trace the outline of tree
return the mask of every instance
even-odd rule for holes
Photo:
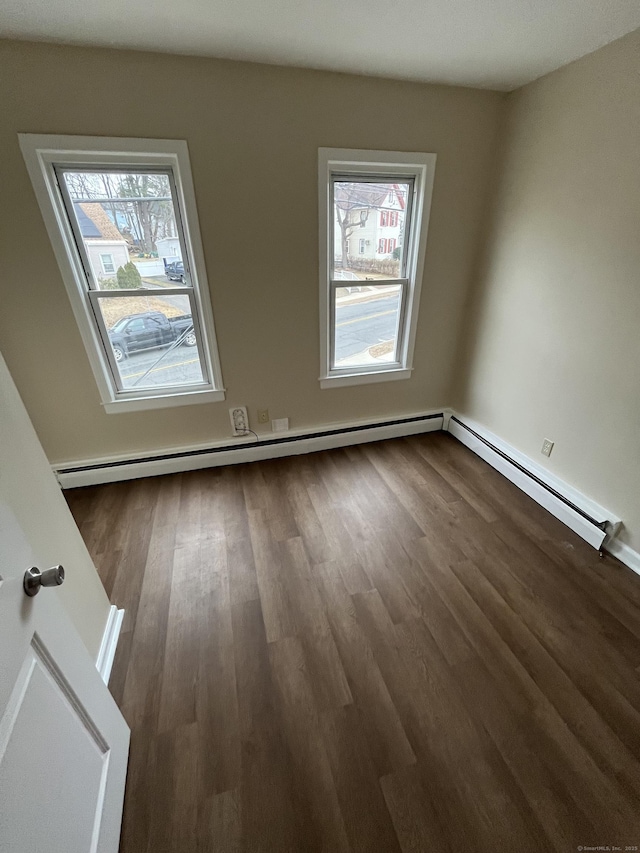
[[[130,173],[123,176],[117,191],[118,197],[132,199],[128,202],[129,212],[133,213],[133,230],[138,232],[141,247],[146,254],[154,253],[157,238],[175,236],[175,222],[170,188],[167,176],[144,173],[138,174]]]
[[[130,233],[132,238],[144,253],[151,254],[156,250],[156,240],[166,237],[173,237],[177,234],[173,203],[168,175],[147,173],[85,172],[65,172],[65,181],[71,197],[75,203],[94,202],[101,204],[115,225],[125,233]]]
[[[137,289],[141,287],[141,276],[136,266],[130,261],[123,266],[118,267],[116,274],[117,280],[117,287],[121,289]]]
[[[348,239],[357,228],[364,228],[368,220],[370,209],[379,210],[389,192],[388,185],[381,185],[372,183],[340,182],[334,185],[334,200],[336,216],[341,232],[341,248],[342,266],[345,270],[348,265]]]
[[[406,185],[370,182],[351,182],[341,181],[334,184],[334,202],[336,219],[340,228],[342,266],[344,270],[349,266],[348,253],[348,240],[357,228],[365,228],[371,211],[389,210],[396,209],[384,204],[392,191],[401,203],[401,208],[405,209]],[[402,226],[401,235],[404,230]]]

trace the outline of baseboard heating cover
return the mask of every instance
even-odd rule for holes
[[[243,438],[234,442],[227,441],[204,446],[179,448],[146,456],[132,457],[115,457],[53,466],[54,473],[63,489],[177,472],[300,454],[354,444],[442,430],[445,413],[442,409],[391,420],[346,423],[323,429],[294,431],[276,437],[260,436],[258,441]]]
[[[620,519],[615,518],[611,513],[578,493],[573,489],[536,465],[527,457],[481,427],[453,413],[449,419],[447,429],[451,434],[481,457],[595,548],[602,551],[605,539],[614,537],[620,526]]]

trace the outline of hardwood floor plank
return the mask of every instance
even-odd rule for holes
[[[455,576],[436,560],[427,557],[424,566],[430,571],[439,591],[471,645],[475,648],[491,674],[495,677],[516,713],[530,717],[531,727],[536,734],[538,751],[549,753],[559,770],[565,774],[567,788],[583,809],[585,821],[592,814],[600,815],[601,825],[610,831],[615,827],[637,819],[629,815],[627,805],[617,794],[611,782],[602,772],[589,754],[571,733],[555,708],[528,673],[512,649],[501,637]],[[428,551],[429,544],[425,539],[415,544],[415,552]],[[611,808],[604,813],[601,806],[605,802],[615,805],[616,815],[611,815]],[[535,717],[530,714],[530,707],[536,708]]]
[[[158,642],[158,636],[165,638],[168,630],[171,586],[175,541],[175,523],[166,523],[166,516],[160,509],[154,517],[148,553],[144,566],[144,572],[135,624],[130,634],[131,640],[120,708],[133,729],[144,722],[156,730],[158,725],[165,657],[165,642]]]
[[[279,543],[275,540],[267,523],[264,510],[249,510],[249,524],[256,571],[257,582],[268,641],[270,642],[290,636],[295,636],[297,632],[297,615],[291,604],[286,575],[283,570]]]
[[[120,505],[119,514],[115,528],[116,549],[121,551],[122,556],[118,565],[110,597],[112,602],[125,610],[122,631],[132,630],[136,619],[144,573],[139,568],[145,564],[151,535],[151,525],[157,493],[148,480],[134,481],[129,495],[125,497]],[[106,543],[108,520],[97,547],[102,549],[99,553],[105,553],[110,550]]]
[[[640,579],[612,558],[600,562],[595,551],[449,435],[434,433],[277,460],[204,470],[82,489],[66,496],[111,600],[127,611],[109,687],[133,728],[120,853],[380,853],[390,851],[564,853],[581,845],[635,845],[640,834]]]
[[[240,791],[242,826],[244,849],[249,853],[260,853],[265,850],[290,853],[304,848],[304,828],[311,820],[309,803],[295,790],[293,764],[276,709],[276,698],[272,679],[265,628],[259,601],[251,601],[232,607],[234,648],[241,742],[241,780]]]
[[[380,777],[396,769],[415,763],[415,756],[376,662],[371,648],[357,622],[355,607],[334,564],[324,564],[316,574],[327,608],[332,630],[355,704],[361,715],[361,724],[366,732],[370,746],[370,755]]]
[[[402,853],[449,853],[453,849],[450,829],[442,823],[434,804],[435,799],[429,773],[420,765],[416,764],[381,778],[380,783]]]
[[[350,849],[331,770],[320,728],[320,722],[313,687],[313,673],[308,669],[304,647],[297,638],[288,638],[269,645],[270,661],[279,702],[280,716],[292,759],[295,787],[308,799],[311,824],[305,828],[306,849],[339,853]]]
[[[310,559],[314,563],[321,563],[330,559],[332,554],[325,531],[317,515],[307,488],[307,484],[295,467],[289,465],[283,476],[283,487],[292,510],[296,524]]]
[[[591,678],[586,675],[584,665],[584,647],[576,646],[574,636],[564,637],[563,624],[555,625],[550,620],[551,608],[542,609],[533,599],[530,591],[519,583],[500,560],[491,556],[480,560],[478,568],[472,563],[464,563],[464,571],[455,571],[460,581],[512,649],[546,695],[553,697],[553,703],[576,736],[581,739],[606,772],[611,773],[636,789],[635,796],[640,796],[637,756],[638,739],[624,738],[630,747],[625,747],[607,721],[613,717],[609,709],[610,703],[626,705],[610,683],[606,671],[601,677],[607,695],[594,702],[600,710],[596,712],[588,697],[594,695]],[[596,651],[588,657],[590,669],[597,663]],[[633,667],[629,665],[626,677],[635,682]],[[628,713],[637,714],[636,709],[629,709]],[[637,724],[630,731],[638,731]]]
[[[199,785],[199,775],[201,756],[198,747],[197,723],[180,725],[159,735],[152,740],[148,768],[150,779],[150,788],[154,806],[149,815],[149,829],[146,847],[140,847],[148,853],[173,853],[177,851],[196,850],[199,836],[198,807],[201,797]]]
[[[347,706],[336,711],[326,712],[322,717],[322,729],[340,805],[344,818],[346,830],[353,853],[371,853],[376,850],[392,853],[401,849],[380,787],[378,773],[368,748],[369,744],[363,728],[363,722],[359,709],[354,706]]]
[[[289,600],[296,613],[297,633],[305,652],[306,664],[309,670],[318,707],[323,709],[343,706],[353,701],[349,686],[327,617],[321,596],[309,565],[302,540],[298,538],[281,543],[280,549],[283,571],[286,577]]]
[[[202,565],[198,626],[199,630],[199,655],[196,691],[196,719],[198,723],[199,748],[208,759],[201,764],[202,788],[206,797],[239,787],[241,778],[240,757],[241,752],[239,714],[238,710],[229,575],[225,542],[212,539],[201,542],[200,557]]]
[[[203,566],[200,557],[200,545],[197,543],[174,550],[168,622],[166,634],[158,724],[158,732],[163,733],[179,726],[196,723],[196,701],[200,656],[200,627],[198,622],[200,594],[204,580]]]
[[[121,833],[120,851],[147,851],[152,815],[158,807],[154,786],[156,780],[150,771],[151,747],[157,732],[151,727],[136,726],[131,729],[130,755],[128,767]],[[163,776],[169,768],[161,768]]]
[[[477,851],[501,849],[513,833],[518,837],[521,849],[531,851],[551,849],[540,841],[540,828],[524,798],[514,791],[514,781],[495,746],[464,703],[453,674],[422,620],[413,620],[396,627],[392,625],[377,594],[373,592],[354,597],[359,618],[369,637],[382,673],[408,733],[419,764],[430,769],[429,798],[440,825],[455,825],[451,832],[460,848],[473,844]],[[389,636],[394,636],[394,644],[389,643]]]
[[[243,853],[241,809],[239,791],[235,789],[220,793],[204,801],[199,818],[200,832],[199,851],[220,851],[226,853]]]

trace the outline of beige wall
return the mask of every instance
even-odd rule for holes
[[[64,584],[55,590],[47,590],[46,595],[58,595],[75,627],[93,658],[97,658],[110,605],[95,568],[52,472],[4,361],[0,353],[0,505],[17,523],[40,569],[61,563],[67,572]],[[10,576],[15,576],[16,566],[6,566]],[[11,542],[4,542],[6,548]]]
[[[638,31],[509,96],[502,173],[484,261],[468,317],[467,346],[460,367],[457,407],[625,520],[623,540],[640,551],[640,35]],[[544,437],[557,442],[549,461],[539,454]]]
[[[47,454],[55,462],[204,442],[229,436],[228,407],[246,403],[255,419],[256,407],[268,407],[272,417],[289,417],[292,428],[370,417],[398,415],[445,404],[448,398],[463,303],[475,256],[491,158],[504,96],[490,92],[195,58],[0,41],[0,130],[2,198],[1,219],[3,300],[0,315],[0,344]],[[189,146],[227,396],[226,403],[143,412],[105,415],[18,146],[17,132],[184,138]],[[319,388],[317,150],[322,146],[437,152],[438,160],[413,376],[410,380],[328,390]]]

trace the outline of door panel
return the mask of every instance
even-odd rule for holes
[[[7,813],[24,816],[22,820],[11,822],[3,833],[2,843],[10,850],[48,850],[62,853],[69,849],[94,850],[99,833],[108,765],[109,748],[86,714],[72,688],[57,669],[38,638],[34,637],[0,726],[0,750],[3,754],[0,770],[0,801]],[[60,810],[64,810],[73,802],[72,819],[65,822],[66,831],[57,834],[50,831],[60,821]],[[21,777],[30,779],[28,798],[24,803],[25,789],[14,782]],[[73,757],[73,772],[69,774],[70,750]],[[39,758],[47,755],[47,762],[43,767]]]
[[[129,743],[129,729],[88,653],[59,602],[56,589],[43,589],[32,599],[22,591],[22,579],[19,572],[17,577],[1,579],[0,597],[0,850],[15,853],[117,853]],[[17,566],[25,567],[25,558],[16,552]],[[6,545],[6,526],[0,525],[0,536]],[[0,512],[0,519],[8,517],[6,505]]]
[[[128,755],[129,729],[60,600],[58,588],[44,588],[31,598],[23,590],[24,571],[37,564],[33,548],[16,516],[21,483],[7,476],[6,459],[26,461],[32,444],[42,452],[35,436],[17,435],[11,415],[22,404],[4,376],[0,386],[0,523],[0,851],[10,853],[117,853]],[[23,485],[28,495],[44,494],[51,471],[44,469],[41,482],[30,476]],[[39,517],[26,517],[24,499],[19,505],[25,525],[36,529]],[[74,565],[65,565],[67,581],[73,577]]]

